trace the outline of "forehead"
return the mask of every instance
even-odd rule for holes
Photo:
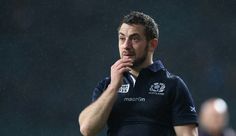
[[[128,36],[134,34],[138,34],[142,36],[144,36],[145,32],[144,29],[145,29],[143,25],[135,24],[129,24],[123,23],[120,28],[119,30],[119,34],[125,35]]]

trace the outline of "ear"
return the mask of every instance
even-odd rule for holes
[[[154,52],[158,45],[158,40],[159,39],[155,38],[149,41],[149,50],[153,52]]]

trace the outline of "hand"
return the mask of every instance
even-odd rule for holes
[[[133,63],[132,59],[125,57],[124,57],[120,59],[114,63],[111,67],[111,81],[110,86],[117,88],[117,92],[118,90],[118,88],[122,85],[123,79],[123,73],[126,72],[130,71],[131,70],[130,67],[131,66],[133,65],[132,61]]]

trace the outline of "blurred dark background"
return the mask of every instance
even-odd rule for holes
[[[175,0],[171,1],[159,0],[147,0],[143,1],[131,0],[103,0],[99,1],[85,0],[42,0],[38,1],[28,0],[0,0],[0,136],[71,136],[80,135],[77,119],[81,110],[90,103],[91,95],[94,86],[105,76],[109,75],[110,65],[118,59],[117,36],[117,27],[121,18],[126,14],[133,10],[138,10],[150,15],[159,23],[160,33],[159,47],[154,57],[161,59],[170,72],[174,73],[182,77],[190,89],[198,109],[203,101],[211,97],[220,97],[226,100],[229,105],[229,110],[231,115],[230,124],[233,128],[236,128],[236,95],[235,91],[236,85],[236,60],[235,50],[236,36],[236,0]]]

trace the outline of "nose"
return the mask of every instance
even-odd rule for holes
[[[123,46],[125,49],[131,48],[132,47],[132,43],[130,39],[128,38],[127,38],[124,43]]]

